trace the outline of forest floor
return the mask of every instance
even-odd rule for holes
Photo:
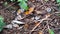
[[[16,5],[12,3],[10,3],[8,4],[12,6],[10,6],[8,7],[3,5],[2,2],[4,1],[0,1],[0,16],[1,14],[4,18],[4,23],[5,21],[7,25],[11,24],[12,21],[17,17],[18,17],[18,21],[23,22],[25,23],[23,24],[18,24],[18,26],[14,25],[17,27],[12,27],[12,29],[6,28],[2,29],[4,30],[0,32],[0,34],[49,34],[48,29],[52,29],[55,34],[60,34],[60,8],[59,10],[58,5],[55,0],[51,0],[46,2],[47,1],[39,0],[28,0],[27,4],[28,4],[29,7],[34,7],[34,9],[32,13],[28,15],[26,15],[23,13],[22,13],[18,16],[22,16],[20,17],[17,16],[17,11],[19,7]],[[13,7],[13,9],[10,8]],[[13,4],[14,5],[12,5],[12,4]],[[22,19],[21,20],[21,18],[22,18]]]

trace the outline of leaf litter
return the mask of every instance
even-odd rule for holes
[[[59,30],[60,28],[59,26],[60,26],[60,23],[59,22],[60,22],[60,15],[59,14],[60,14],[59,6],[60,6],[60,1],[59,0],[10,0],[10,1],[6,1],[6,0],[0,0],[0,6],[2,7],[0,8],[1,10],[0,10],[0,15],[4,17],[4,20],[3,23],[1,24],[2,25],[2,27],[0,28],[1,34],[60,34],[60,31]],[[3,25],[3,23],[6,23],[6,25],[5,26]],[[47,21],[48,21],[48,25],[47,25]],[[49,26],[49,29],[48,29],[48,26]],[[5,3],[5,4],[4,4]],[[11,7],[12,7],[12,8]],[[14,7],[14,8],[13,7]],[[1,19],[2,20],[2,19]],[[3,26],[4,26],[4,27]],[[42,31],[43,30],[43,31]]]

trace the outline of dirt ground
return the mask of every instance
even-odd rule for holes
[[[22,25],[18,24],[19,26],[18,28],[15,28],[14,27],[11,29],[4,28],[3,31],[0,32],[0,34],[40,34],[39,32],[42,31],[42,34],[49,34],[49,32],[48,32],[48,24],[50,29],[54,30],[54,32],[55,34],[60,34],[60,16],[58,14],[60,14],[60,9],[58,7],[57,3],[56,3],[56,1],[50,0],[48,2],[45,2],[44,0],[28,0],[28,2],[27,3],[29,7],[32,7],[35,6],[35,7],[32,13],[28,15],[26,15],[23,13],[21,14],[22,15],[22,17],[25,17],[22,19],[18,21],[21,21],[24,22],[25,24]],[[17,9],[20,8],[18,6],[14,5],[7,8],[1,3],[1,1],[0,1],[0,15],[2,15],[5,19],[4,19],[4,22],[6,22],[6,24],[8,25],[8,24],[11,24],[11,21],[14,20],[17,17]],[[51,11],[50,12],[46,11],[47,8],[47,6],[48,8],[51,8]],[[49,16],[47,19],[43,20],[46,16]],[[14,9],[10,9],[10,7],[14,7]],[[21,29],[17,29],[22,26],[22,28]],[[34,17],[36,17],[37,16],[37,19],[34,19]],[[11,3],[9,5],[11,5]],[[38,18],[40,18],[38,19]],[[12,3],[13,4],[13,3]],[[50,15],[50,16],[49,15]],[[40,20],[40,21],[39,21]],[[39,24],[39,25],[38,24]],[[35,28],[36,27],[36,28]],[[34,28],[35,28],[35,29]]]

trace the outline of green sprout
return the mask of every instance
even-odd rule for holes
[[[21,1],[19,4],[20,7],[25,10],[28,10],[28,6],[26,2],[25,1]]]
[[[1,15],[0,18],[0,33],[2,31],[4,26],[5,26],[4,19]]]
[[[60,5],[60,0],[56,0],[56,3]]]
[[[54,31],[51,29],[47,30],[49,31],[49,34],[54,34]]]
[[[57,3],[60,3],[60,0],[56,0]]]
[[[21,3],[18,4],[22,9],[27,10],[28,10],[28,6],[26,2],[28,0],[19,0],[17,1]]]

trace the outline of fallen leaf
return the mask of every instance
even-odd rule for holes
[[[29,13],[29,11],[26,11],[25,14],[28,15]]]
[[[30,9],[29,7],[29,12],[33,12],[34,8],[35,7],[31,7]]]
[[[19,8],[17,11],[18,16],[21,12],[21,10]]]
[[[29,7],[29,10],[25,12],[26,15],[31,14],[33,12],[34,8],[35,7],[31,7],[30,9]]]
[[[40,34],[43,34],[43,32],[41,31],[37,32]]]

